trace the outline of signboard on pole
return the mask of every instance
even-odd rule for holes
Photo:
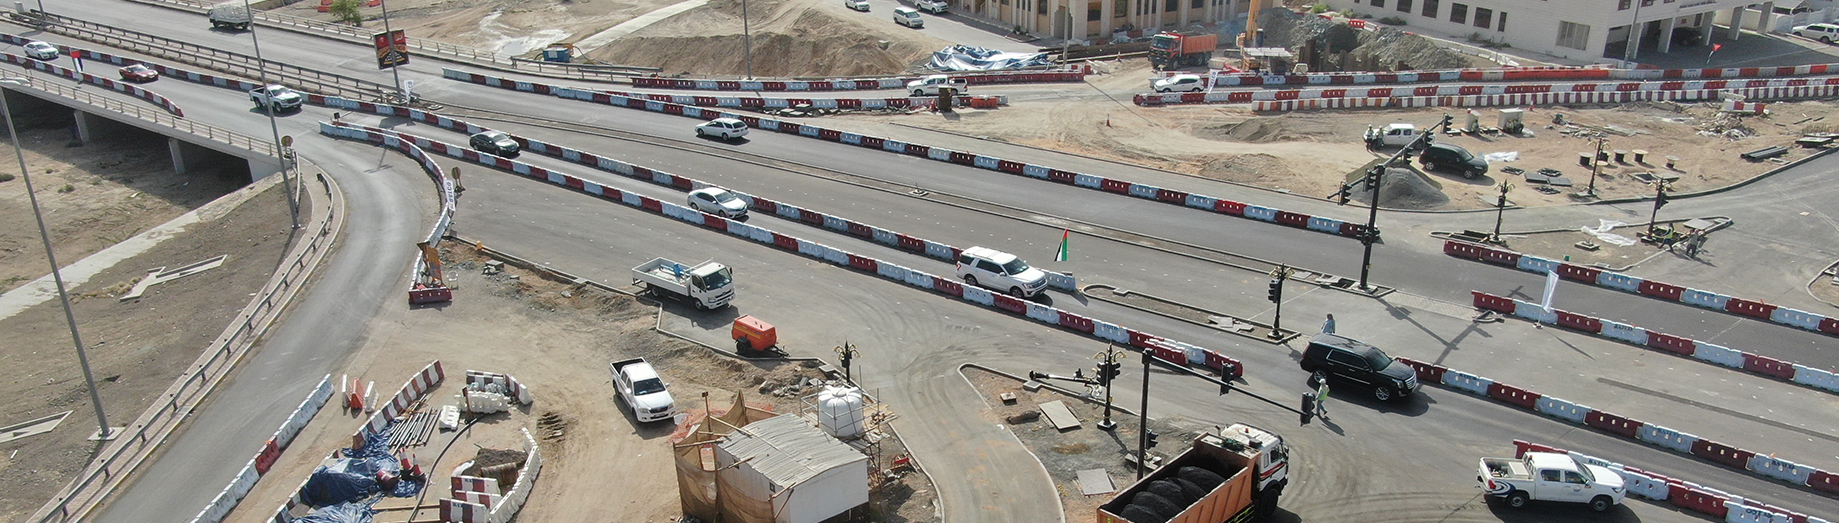
[[[379,69],[387,69],[409,63],[405,30],[394,30],[387,32],[374,34],[373,39],[378,61]]]

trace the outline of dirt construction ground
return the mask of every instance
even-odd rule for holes
[[[278,185],[268,185],[241,206],[203,214],[200,223],[70,289],[73,309],[109,422],[117,428],[132,421],[189,366],[266,281],[293,239],[285,196]],[[60,263],[66,266],[109,245],[167,221],[246,184],[246,174],[196,170],[183,176],[171,172],[165,140],[97,142],[84,147],[67,147],[68,129],[54,126],[22,129],[27,159]],[[0,414],[0,426],[70,411],[70,415],[49,432],[0,443],[0,475],[10,479],[7,496],[0,496],[0,520],[22,521],[71,481],[101,446],[86,440],[98,427],[62,309],[54,298],[0,320],[0,365],[10,370],[0,384],[0,397],[8,398]],[[42,245],[21,178],[0,182],[0,272],[9,290],[48,273]],[[221,267],[150,287],[142,298],[123,302],[116,299],[151,268],[181,266],[219,255],[228,255]],[[17,172],[12,147],[0,145],[0,172]]]
[[[615,397],[608,363],[641,356],[658,367],[678,405],[692,421],[703,413],[703,392],[714,410],[725,411],[737,389],[745,392],[748,404],[796,416],[803,396],[818,392],[812,382],[824,378],[816,363],[734,359],[655,331],[658,310],[655,302],[549,279],[514,266],[492,275],[482,270],[489,259],[468,245],[447,241],[441,253],[458,300],[444,305],[414,309],[394,308],[381,321],[391,326],[354,355],[347,371],[354,377],[377,383],[380,397],[393,394],[410,376],[438,358],[448,380],[426,398],[426,410],[454,403],[467,369],[506,373],[533,390],[533,405],[512,412],[485,416],[437,463],[444,434],[414,452],[425,469],[437,478],[437,489],[422,502],[426,507],[443,495],[446,474],[484,449],[524,450],[520,429],[529,429],[544,454],[543,470],[518,521],[535,523],[606,520],[611,513],[621,522],[669,523],[681,517],[671,450],[672,423],[639,424]],[[366,417],[347,413],[329,403],[226,522],[253,523],[265,521],[331,451],[350,445],[350,436]],[[906,469],[871,506],[883,522],[932,522],[934,495],[926,476]],[[906,453],[892,438],[883,441],[882,467]],[[385,511],[378,522],[407,521],[406,511]],[[409,500],[387,499],[379,507],[412,506]],[[417,521],[428,521],[426,509]]]

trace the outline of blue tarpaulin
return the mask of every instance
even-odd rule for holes
[[[987,48],[961,45],[954,45],[934,53],[928,67],[935,70],[950,71],[984,71],[1052,65],[1046,53],[1010,53]]]
[[[393,489],[385,492],[378,480],[378,472],[387,472],[389,476],[401,477],[400,462],[388,449],[389,435],[397,426],[393,423],[378,434],[367,435],[364,447],[360,450],[344,449],[345,457],[317,468],[302,489],[303,500],[315,508],[311,514],[293,521],[297,523],[369,523],[375,513],[369,508],[384,497],[412,497],[418,495],[425,482],[403,479],[395,482]]]

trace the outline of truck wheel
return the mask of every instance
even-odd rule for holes
[[[1611,508],[1614,504],[1612,500],[1609,496],[1597,496],[1591,500],[1589,505],[1592,510],[1596,512],[1605,512]]]
[[[736,338],[736,350],[737,354],[745,354],[752,349],[750,342],[744,338]]]
[[[1507,499],[1508,506],[1516,509],[1523,508],[1527,505],[1529,498],[1525,492],[1513,492]]]
[[[1384,386],[1379,386],[1374,388],[1374,398],[1383,402],[1392,400],[1392,395],[1390,389]]]

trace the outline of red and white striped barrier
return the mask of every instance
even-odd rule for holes
[[[617,96],[690,106],[750,109],[781,109],[797,107],[802,105],[822,109],[897,109],[931,107],[937,105],[937,97],[909,97],[874,99],[820,98],[770,98],[755,96],[706,96],[636,93],[617,91],[597,91]],[[997,105],[1008,105],[1007,95],[959,95],[954,97],[954,107],[976,107],[977,99],[995,99]]]
[[[1761,103],[1732,100],[1726,99],[1723,104],[1722,111],[1724,112],[1754,114],[1763,114],[1766,110],[1766,104]]]
[[[503,387],[509,396],[515,399],[519,404],[529,405],[534,400],[531,391],[513,377],[506,374],[469,370],[464,371],[466,383],[469,387],[493,384]]]
[[[1219,90],[1207,92],[1142,94],[1133,96],[1134,104],[1146,106],[1188,104],[1246,103],[1373,98],[1390,99],[1409,98],[1446,98],[1450,100],[1436,105],[1488,105],[1510,100],[1521,100],[1525,103],[1604,103],[1622,101],[1700,99],[1726,90],[1764,98],[1829,96],[1832,90],[1791,88],[1830,88],[1839,85],[1839,77],[1813,78],[1730,80],[1685,80],[1609,83],[1537,84],[1447,84],[1404,88],[1390,87],[1271,90]],[[1516,98],[1481,98],[1504,95],[1547,95]],[[1261,107],[1283,107],[1279,103]]]
[[[904,89],[909,82],[924,78],[916,76],[870,79],[841,79],[808,81],[786,80],[753,81],[638,77],[632,79],[633,86],[648,88],[737,91],[820,91]],[[1069,70],[1028,72],[953,74],[953,78],[962,78],[972,85],[1033,83],[1080,82],[1090,72],[1087,66]]]
[[[1657,501],[1666,501],[1676,506],[1721,518],[1730,523],[1827,523],[1827,520],[1768,505],[1695,483],[1595,457],[1550,446],[1514,440],[1516,458],[1522,457],[1528,452],[1550,452],[1570,455],[1577,460],[1611,469],[1622,477],[1629,494]]]
[[[1806,366],[1691,339],[1659,333],[1631,325],[1555,309],[1548,311],[1538,304],[1472,291],[1476,308],[1502,312],[1534,321],[1614,339],[1642,347],[1700,360],[1825,391],[1839,393],[1839,373]]]
[[[440,361],[436,360],[410,378],[397,393],[393,395],[388,403],[381,406],[365,425],[361,426],[355,435],[360,437],[370,434],[375,434],[385,429],[400,414],[416,401],[422,398],[426,393],[439,386],[444,379],[444,373]]]
[[[135,85],[87,73],[79,73],[71,69],[8,53],[0,53],[7,62],[35,69],[74,80],[101,86],[132,95],[160,106],[175,116],[184,117],[184,111],[170,100],[159,94]]]
[[[685,207],[630,193],[562,173],[449,145],[444,147],[449,155],[461,158],[476,158],[478,162],[612,201],[808,256],[836,265],[937,292],[994,309],[1139,349],[1151,349],[1159,345],[1183,357],[1173,362],[1225,369],[1230,376],[1242,376],[1244,371],[1241,362],[1217,352],[1159,336],[1059,310],[1055,308],[962,284],[951,278],[934,275],[783,234],[767,229],[707,214]],[[382,144],[388,139],[429,144],[429,149],[436,149],[429,140],[388,130],[343,124],[321,123],[321,134]]]
[[[1052,182],[1126,195],[1298,228],[1354,238],[1363,236],[1365,226],[1324,217],[1314,216],[1196,194],[1159,188],[1154,186],[924,145],[828,129],[810,125],[704,109],[696,107],[610,95],[606,93],[515,81],[444,68],[444,75],[448,78],[506,89],[547,94],[565,98],[702,119],[728,117],[741,119],[754,128],[808,137],[1029,177]]]
[[[1541,275],[1556,271],[1567,280],[1700,307],[1830,335],[1839,336],[1839,318],[1767,304],[1760,300],[1745,299],[1601,270],[1468,242],[1446,240],[1444,254],[1511,267]]]
[[[1526,67],[1361,73],[1329,72],[1276,75],[1245,73],[1220,74],[1215,77],[1214,87],[1249,86],[1306,86],[1428,83],[1433,82],[1506,82],[1613,79],[1626,80],[1767,78],[1822,75],[1839,73],[1839,64],[1813,64],[1796,66],[1688,69],[1618,69],[1592,66],[1582,67]],[[1170,71],[1163,76],[1180,73]]]
[[[332,395],[331,377],[329,373],[309,394],[307,398],[291,413],[289,417],[227,486],[192,519],[190,523],[217,523],[236,507],[259,479],[268,472],[283,450],[287,448],[298,433],[319,411]]]
[[[1683,432],[1629,418],[1445,367],[1401,357],[1399,360],[1415,370],[1421,382],[1434,383],[1605,432],[1654,445],[1756,475],[1784,481],[1839,495],[1839,475],[1776,458],[1773,453],[1759,453],[1711,441]]]

